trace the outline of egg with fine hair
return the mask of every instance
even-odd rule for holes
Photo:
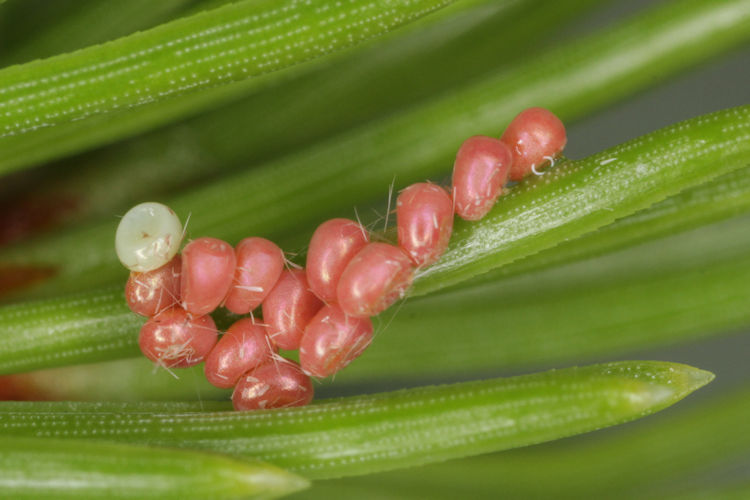
[[[182,240],[183,234],[182,224],[174,211],[165,205],[155,202],[146,202],[133,207],[123,216],[117,229],[115,239],[115,247],[118,258],[127,269],[137,272],[148,272],[159,268],[171,261],[178,251]]]

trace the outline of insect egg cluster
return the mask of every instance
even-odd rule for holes
[[[552,163],[567,143],[564,126],[554,114],[542,108],[529,108],[516,116],[500,138],[472,136],[461,145],[455,160],[451,191],[430,183],[416,183],[401,191],[396,202],[398,245],[370,241],[370,233],[361,225],[349,219],[332,219],[321,224],[312,235],[305,269],[286,269],[283,251],[271,241],[256,236],[244,239],[235,247],[215,238],[203,237],[190,241],[178,255],[183,231],[175,212],[163,205],[149,202],[135,206],[124,216],[116,233],[117,256],[131,272],[126,287],[126,301],[133,312],[149,318],[140,331],[139,344],[144,356],[167,369],[192,366],[204,362],[207,381],[220,388],[234,388],[232,400],[236,410],[262,409],[305,405],[313,399],[312,377],[327,377],[346,367],[365,350],[373,338],[372,318],[406,295],[416,269],[433,265],[447,249],[452,231],[454,214],[468,221],[480,220],[491,210],[509,180],[518,181]],[[231,325],[221,337],[210,314],[222,305],[234,314],[247,315]],[[279,356],[278,349],[299,350],[299,364]],[[262,320],[252,313],[261,308]]]

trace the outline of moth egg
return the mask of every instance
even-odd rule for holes
[[[181,222],[173,210],[164,205],[154,202],[146,202],[131,208],[122,218],[116,232],[115,247],[119,259],[125,267],[132,271],[139,272],[146,272],[154,270],[166,264],[175,256],[179,249],[183,235]]]

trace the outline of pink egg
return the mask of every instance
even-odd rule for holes
[[[567,141],[565,128],[560,119],[547,109],[534,107],[523,111],[515,117],[502,135],[501,140],[510,148],[512,155],[512,165],[509,178],[513,181],[518,181],[548,164],[563,151]]]
[[[326,221],[318,227],[312,236],[308,250],[306,268],[308,282],[312,291],[322,300],[327,303],[334,303],[336,299],[336,288],[341,275],[349,262],[359,250],[369,242],[368,234],[361,225],[348,219],[339,218]]]
[[[349,316],[360,317],[373,316],[383,311],[403,296],[413,280],[413,268],[410,258],[398,247],[383,243],[369,243],[352,259],[342,275],[337,288],[337,295],[338,303],[343,311]]]
[[[369,318],[357,318],[346,316],[342,310],[337,305],[329,305],[322,308],[308,324],[303,335],[300,348],[300,363],[303,371],[309,375],[317,377],[326,377],[332,375],[345,367],[360,355],[370,344],[373,334],[373,327]]]
[[[310,377],[302,372],[298,364],[290,361],[277,358],[272,361],[265,363],[241,376],[234,390],[232,397],[233,406],[237,411],[303,406],[311,401],[314,393]]]
[[[213,238],[203,237],[192,241],[185,247],[182,253],[182,265],[181,298],[183,307],[193,315],[204,315],[213,312],[223,301],[232,283],[236,265],[236,258],[233,248],[226,242]]]
[[[176,255],[169,263],[155,270],[147,272],[131,272],[125,288],[125,294],[128,305],[132,311],[143,316],[151,317],[172,306],[179,303],[181,267],[181,255]]]
[[[236,267],[233,282],[224,302],[224,306],[230,311],[236,314],[247,314],[259,306],[275,285],[284,267],[284,256],[282,250],[275,244],[267,239],[256,237],[242,239],[235,249],[236,259]]]
[[[275,345],[282,349],[292,350],[298,348],[305,327],[312,318],[324,305],[310,289],[307,280],[305,271],[298,269],[283,271],[275,286],[271,291],[262,304],[263,320],[268,326],[269,335]]]
[[[210,316],[193,316],[180,307],[173,307],[163,311],[146,322],[141,329],[139,339],[139,345],[145,357],[166,368],[181,368],[193,366],[203,361],[217,342],[217,330],[214,322]]]
[[[234,386],[241,375],[251,369],[270,359],[275,350],[271,348],[271,343],[264,326],[256,323],[250,318],[243,318],[231,325],[205,359],[204,373],[208,381],[213,385],[220,388],[230,388]]]
[[[474,136],[464,141],[457,154],[453,172],[453,194],[456,214],[465,220],[475,221],[479,220],[487,214],[494,205],[508,179],[512,161],[511,152],[507,145],[498,139],[484,136]]]
[[[410,256],[413,263],[418,267],[428,266],[436,262],[442,255],[448,247],[453,227],[453,203],[451,198],[443,188],[429,183],[416,183],[401,191],[397,200],[397,220],[398,240],[400,248]]]

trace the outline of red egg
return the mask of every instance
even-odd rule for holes
[[[397,222],[398,240],[400,248],[410,256],[413,263],[418,267],[428,266],[436,262],[442,255],[448,247],[453,227],[453,203],[451,198],[444,189],[433,184],[427,183],[418,183],[405,188],[399,195],[397,201]]]
[[[413,269],[411,260],[401,249],[395,246],[383,243],[369,243],[352,259],[342,275],[337,288],[337,295],[338,303],[343,311],[349,316],[360,317],[373,316],[383,311],[403,296],[413,280]]]
[[[302,372],[298,364],[291,361],[276,358],[242,375],[234,390],[232,397],[233,406],[237,411],[290,407],[307,405],[312,399],[314,393],[310,377]]]
[[[507,145],[498,139],[484,136],[473,136],[466,140],[461,146],[457,154],[453,172],[453,195],[456,214],[465,220],[478,221],[487,214],[494,205],[508,179],[512,162],[511,152]]]
[[[284,256],[282,250],[275,244],[267,239],[256,237],[242,239],[235,249],[236,265],[233,282],[224,302],[224,306],[230,311],[236,314],[247,314],[259,306],[275,285],[284,267]]]
[[[169,263],[155,270],[146,272],[131,272],[125,288],[125,294],[128,305],[132,311],[143,316],[151,317],[172,306],[179,303],[181,267],[181,260],[180,255],[176,255]]]
[[[565,128],[560,119],[547,109],[534,107],[523,111],[515,117],[502,135],[501,139],[510,149],[513,157],[509,180],[518,181],[544,166],[548,164],[563,151],[567,141]]]
[[[303,335],[300,348],[300,363],[303,371],[309,375],[317,377],[326,377],[332,375],[345,367],[360,355],[370,344],[373,334],[373,327],[369,318],[356,318],[348,316],[336,305],[329,305],[322,308],[308,324]]]
[[[181,298],[183,307],[193,315],[204,315],[213,312],[223,301],[232,283],[236,265],[236,258],[233,248],[226,242],[213,238],[203,237],[192,241],[185,247],[182,253],[182,265]]]
[[[241,375],[251,369],[271,359],[271,355],[275,352],[267,335],[265,326],[255,323],[251,318],[243,318],[231,325],[205,359],[204,373],[208,381],[213,385],[220,388],[230,388],[234,386]]]
[[[367,233],[361,225],[348,219],[339,218],[326,221],[318,227],[312,236],[308,250],[306,268],[308,282],[311,289],[320,299],[327,303],[336,303],[336,288],[341,275],[349,262],[369,241]]]
[[[146,322],[141,329],[139,339],[139,345],[144,355],[149,359],[166,368],[181,368],[193,366],[203,361],[217,342],[217,330],[214,322],[210,316],[193,316],[180,307],[173,307],[163,311]]]
[[[275,345],[282,349],[292,350],[298,348],[305,327],[312,317],[322,308],[323,304],[314,293],[310,290],[304,269],[284,270],[275,286],[271,291],[262,304],[263,320],[268,326],[269,335]]]

